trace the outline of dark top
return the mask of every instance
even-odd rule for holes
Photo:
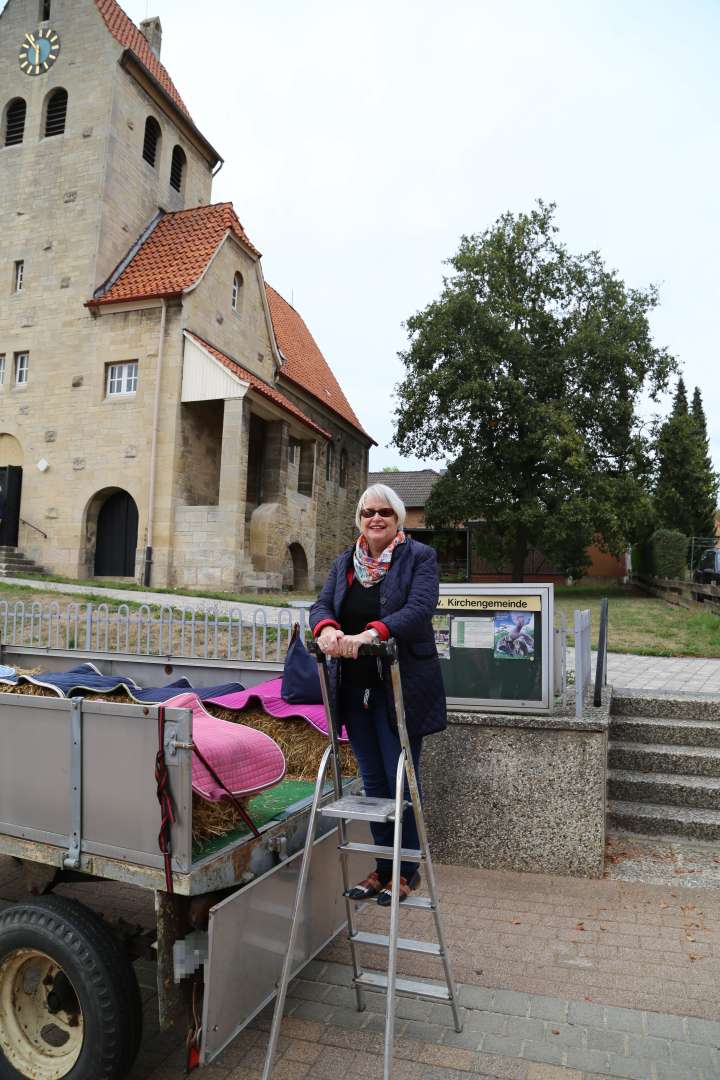
[[[365,589],[355,577],[342,604],[340,614],[340,625],[345,634],[353,635],[358,634],[365,630],[370,622],[377,621],[380,617],[380,581]],[[355,660],[342,660],[342,680],[344,685],[366,688],[371,688],[383,685],[379,672],[377,659],[372,657],[359,657]]]
[[[447,726],[446,704],[440,665],[434,640],[432,618],[438,603],[438,571],[436,554],[433,549],[411,538],[394,549],[389,569],[380,587],[380,619],[390,636],[396,639],[399,649],[399,664],[408,733],[412,736],[423,735],[442,730]],[[349,590],[348,573],[353,567],[353,548],[349,548],[335,560],[318,599],[310,611],[310,624],[314,631],[321,622],[339,622],[346,597]],[[337,703],[339,664],[329,663],[331,698]],[[392,688],[388,678],[384,682],[391,721],[395,715]]]

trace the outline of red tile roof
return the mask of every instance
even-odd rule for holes
[[[265,382],[199,336],[192,331],[186,330],[186,334],[205,349],[216,359],[231,372],[250,384],[251,388],[279,406],[326,439],[331,439],[331,435],[309,418],[292,402],[273,386]]]
[[[107,27],[121,46],[131,51],[155,79],[178,108],[191,120],[190,113],[173,83],[165,67],[155,55],[144,37],[138,28],[115,0],[95,0],[95,4]]]
[[[266,285],[268,300],[274,331],[278,345],[286,361],[281,370],[282,376],[295,383],[308,392],[324,405],[340,416],[374,442],[363,428],[346,398],[327,362],[299,313],[271,286]]]
[[[88,302],[89,306],[160,297],[176,297],[198,281],[228,230],[250,251],[259,257],[260,253],[249,240],[230,203],[219,203],[164,215],[133,257],[107,289]]]

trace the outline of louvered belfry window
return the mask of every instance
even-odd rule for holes
[[[173,149],[170,174],[170,185],[179,193],[182,189],[184,173],[186,162],[186,156],[181,147],[176,145]]]
[[[152,166],[155,167],[158,148],[161,133],[159,123],[152,117],[148,117],[146,121],[143,149],[143,157],[145,161]]]
[[[50,95],[47,102],[46,120],[45,127],[45,137],[51,137],[63,134],[65,130],[66,122],[68,99],[67,91],[63,89],[56,89]]]
[[[26,102],[22,99],[17,98],[11,101],[7,108],[6,116],[4,145],[7,146],[17,145],[23,142],[26,113]]]

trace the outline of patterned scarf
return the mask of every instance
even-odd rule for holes
[[[376,559],[371,555],[366,537],[361,534],[356,544],[353,557],[355,575],[362,586],[366,588],[371,587],[383,579],[389,569],[394,549],[400,544],[405,543],[406,537],[403,531],[398,531],[392,541]]]

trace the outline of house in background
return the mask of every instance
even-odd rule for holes
[[[469,527],[430,529],[425,524],[425,507],[434,485],[442,474],[432,469],[406,471],[372,472],[368,473],[368,484],[383,483],[392,488],[403,501],[407,509],[406,530],[417,539],[437,549],[442,578],[480,582],[512,582],[512,573],[499,570],[475,552],[472,537],[475,530],[482,528],[482,522],[471,522]],[[625,558],[618,559],[594,545],[587,550],[592,562],[586,572],[586,577],[623,579],[627,573]],[[528,554],[525,565],[524,580],[528,582],[563,582],[566,576],[557,570],[538,549],[532,548]]]

